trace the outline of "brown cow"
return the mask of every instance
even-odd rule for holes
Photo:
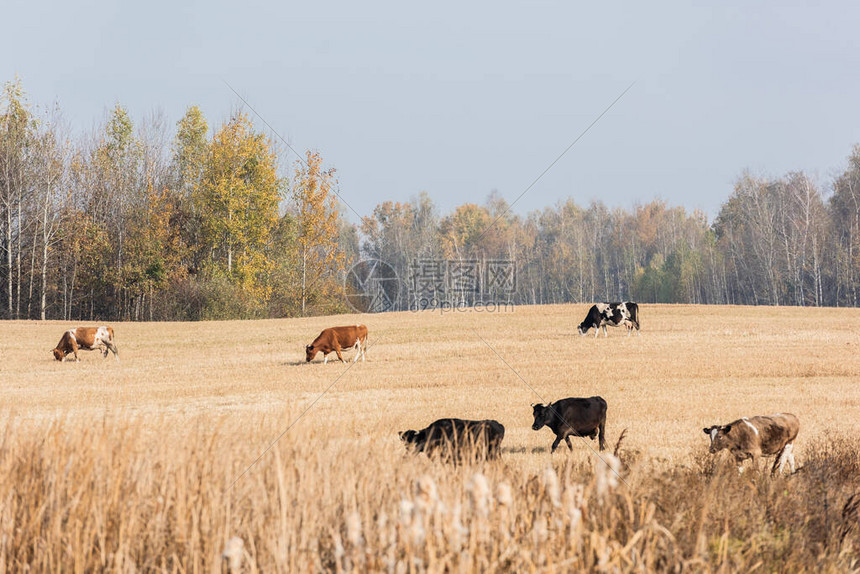
[[[98,327],[80,327],[66,331],[61,338],[56,348],[52,350],[55,359],[63,362],[68,354],[73,353],[76,361],[79,361],[78,350],[101,350],[104,358],[110,349],[118,362],[118,351],[114,341],[114,333],[112,328],[108,326]]]
[[[744,417],[726,425],[716,425],[702,429],[711,439],[710,452],[714,453],[728,448],[735,458],[741,473],[743,471],[742,464],[744,460],[752,458],[756,467],[761,456],[777,455],[770,473],[775,473],[778,467],[781,472],[788,461],[792,473],[796,470],[793,452],[793,443],[799,431],[799,421],[795,415],[787,413],[781,413],[769,416],[757,416],[749,418]]]
[[[306,346],[306,362],[312,361],[318,352],[323,352],[325,365],[327,361],[327,355],[332,352],[336,353],[341,362],[345,362],[341,352],[352,347],[357,351],[352,362],[356,362],[360,355],[363,363],[365,360],[365,356],[368,332],[367,327],[363,325],[335,327],[324,329],[311,345]]]

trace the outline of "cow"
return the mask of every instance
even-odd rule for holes
[[[571,451],[573,449],[569,436],[588,437],[593,440],[599,436],[599,450],[605,450],[605,430],[607,407],[606,401],[601,396],[594,396],[589,398],[566,398],[547,405],[539,404],[532,405],[534,420],[532,427],[535,432],[545,426],[549,427],[557,436],[552,444],[551,452],[555,451],[563,438]]]
[[[741,418],[726,425],[714,425],[703,429],[704,433],[710,437],[710,453],[716,453],[727,448],[734,457],[738,466],[739,472],[743,472],[743,462],[747,459],[753,458],[753,464],[757,469],[760,456],[776,455],[771,471],[773,475],[777,469],[782,472],[787,461],[792,472],[796,471],[793,450],[793,442],[799,433],[799,421],[795,415],[787,413],[779,413],[768,416],[758,416]]]
[[[324,329],[312,344],[306,346],[306,362],[312,361],[318,352],[323,352],[325,365],[327,361],[327,355],[334,351],[340,361],[345,363],[341,352],[354,347],[356,353],[353,362],[357,361],[360,355],[363,363],[365,359],[368,331],[366,326],[362,325],[335,327]]]
[[[504,426],[495,420],[465,420],[453,418],[438,419],[425,428],[418,431],[412,430],[403,431],[398,434],[409,450],[426,453],[429,457],[437,456],[445,460],[459,461],[468,459],[477,460],[493,460],[499,457],[501,444],[505,431]]]
[[[606,325],[615,326],[624,325],[627,329],[627,336],[634,328],[639,336],[640,326],[638,311],[638,305],[634,302],[599,303],[592,305],[585,319],[578,327],[579,334],[584,336],[590,328],[595,328],[595,339],[602,327],[604,336],[608,337]]]
[[[80,327],[64,332],[57,346],[52,351],[54,358],[58,361],[65,361],[67,355],[74,354],[75,361],[79,362],[78,350],[100,350],[105,358],[110,350],[118,361],[118,350],[114,342],[114,331],[110,326]]]

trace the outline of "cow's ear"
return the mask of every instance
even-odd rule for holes
[[[726,433],[730,432],[732,426],[730,423],[729,425],[725,425],[722,430]]]
[[[707,435],[710,435],[711,429],[713,427],[705,427],[707,428],[703,428],[703,432]]]

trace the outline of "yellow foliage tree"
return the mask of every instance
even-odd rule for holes
[[[292,193],[296,208],[297,237],[296,242],[299,260],[301,313],[305,315],[307,302],[333,297],[337,288],[337,276],[344,271],[345,258],[339,247],[339,217],[337,201],[333,188],[336,182],[333,169],[323,170],[322,159],[319,153],[307,151],[305,162],[296,162]]]
[[[281,182],[276,173],[277,161],[270,139],[261,134],[254,133],[252,124],[246,114],[238,113],[213,136],[204,166],[202,179],[195,192],[197,208],[203,223],[203,236],[208,243],[210,252],[209,259],[216,270],[226,270],[227,275],[263,301],[267,298],[269,289],[266,279],[271,263],[265,255],[265,248],[278,219],[278,207],[281,196]]]

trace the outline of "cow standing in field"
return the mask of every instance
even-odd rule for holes
[[[599,436],[599,450],[605,450],[605,430],[607,403],[602,397],[595,396],[588,398],[566,398],[547,405],[539,404],[533,405],[534,422],[532,427],[535,431],[539,430],[544,426],[548,426],[556,435],[551,451],[554,452],[563,438],[571,451],[573,449],[569,436],[589,437],[593,440]]]
[[[585,335],[589,329],[595,328],[595,339],[602,327],[604,336],[608,337],[606,325],[616,326],[625,325],[628,337],[634,328],[639,336],[640,327],[638,309],[638,304],[628,301],[627,302],[599,303],[592,305],[585,319],[578,327],[579,335]]]
[[[347,362],[343,359],[342,352],[350,348],[354,348],[356,352],[353,362],[357,361],[360,355],[363,363],[365,359],[368,331],[366,326],[362,325],[335,327],[324,329],[312,344],[306,346],[306,361],[309,362],[313,360],[317,353],[322,352],[324,356],[324,364],[327,364],[327,355],[334,351],[341,362]]]
[[[453,418],[438,419],[422,430],[408,430],[399,433],[401,440],[411,449],[417,452],[423,452],[430,457],[438,456],[446,460],[458,461],[469,459],[473,460],[498,459],[500,452],[500,447],[505,431],[504,426],[494,420],[465,420]]]
[[[795,415],[786,412],[768,416],[744,417],[726,425],[716,425],[704,428],[704,433],[710,437],[710,453],[715,453],[727,448],[732,454],[738,465],[739,471],[743,472],[742,462],[752,457],[754,466],[758,468],[758,462],[761,456],[776,455],[771,471],[772,475],[778,468],[781,473],[787,461],[792,472],[796,471],[793,450],[793,443],[799,431],[799,421]]]
[[[66,331],[62,336],[57,346],[52,351],[54,358],[59,361],[64,361],[67,355],[74,354],[75,361],[79,362],[78,350],[100,350],[105,358],[110,350],[118,362],[118,351],[114,341],[114,333],[112,328],[108,326],[98,327],[80,327]]]

